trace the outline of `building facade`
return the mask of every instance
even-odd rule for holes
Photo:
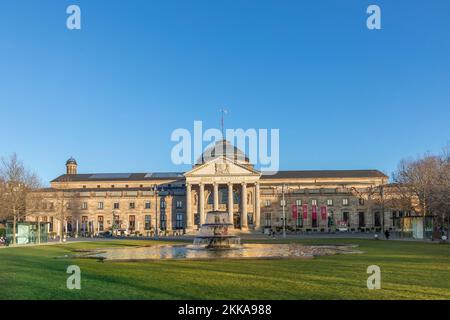
[[[27,220],[48,222],[51,234],[60,235],[64,233],[79,236],[92,236],[108,231],[117,234],[152,236],[156,233],[169,235],[195,232],[204,221],[207,212],[214,211],[227,212],[236,229],[242,232],[262,232],[272,229],[281,229],[284,224],[289,232],[327,232],[336,230],[361,231],[377,231],[383,227],[393,229],[392,214],[371,197],[373,191],[387,183],[388,178],[378,170],[281,171],[272,175],[266,175],[256,170],[244,153],[224,140],[216,144],[214,150],[207,150],[189,172],[181,173],[158,173],[78,174],[78,163],[72,158],[66,162],[66,173],[51,181],[51,187],[33,194],[41,200],[29,202]]]

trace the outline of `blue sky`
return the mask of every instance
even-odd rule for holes
[[[377,168],[390,175],[401,158],[419,155],[427,151],[438,152],[450,137],[450,2],[445,0],[417,1],[338,1],[235,1],[192,1],[124,1],[1,0],[0,8],[0,156],[6,156],[14,152],[46,182],[65,171],[65,160],[72,155],[78,160],[80,172],[184,171],[188,168],[173,165],[170,158],[172,131],[177,128],[193,129],[193,120],[202,120],[205,127],[220,127],[219,109],[224,106],[230,110],[225,125],[230,128],[280,128],[280,169],[354,169]],[[69,31],[66,27],[66,7],[71,4],[80,5],[82,12],[82,31]],[[366,28],[366,9],[369,4],[378,4],[382,11],[382,30],[372,32]]]

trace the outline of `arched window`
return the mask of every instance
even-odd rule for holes
[[[225,206],[228,202],[228,188],[226,187],[222,187],[224,188],[219,188],[219,204],[225,204]],[[233,190],[233,203],[236,204],[240,204],[240,197],[239,193]],[[212,191],[208,196],[207,202],[209,205],[213,205],[214,201],[214,194]]]

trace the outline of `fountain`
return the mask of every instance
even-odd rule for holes
[[[361,251],[353,249],[357,246],[351,245],[303,245],[299,243],[253,243],[241,244],[241,238],[233,234],[234,228],[233,224],[229,220],[229,215],[225,212],[214,211],[206,214],[205,223],[201,225],[198,235],[194,239],[193,244],[157,244],[149,246],[136,247],[132,248],[127,247],[121,248],[105,248],[84,252],[70,256],[73,258],[94,258],[102,260],[119,261],[160,260],[185,259],[189,260],[216,259],[263,259],[286,258],[307,259],[319,256],[338,254],[343,254],[362,253]]]
[[[225,249],[240,248],[240,238],[237,236],[230,233],[233,228],[233,224],[229,220],[229,214],[225,212],[215,211],[206,214],[205,223],[201,225],[198,236],[194,240],[194,246],[198,248],[215,249]]]

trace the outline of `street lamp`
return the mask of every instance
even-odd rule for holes
[[[154,190],[155,202],[155,238],[158,238],[158,233],[159,235],[158,228],[158,190],[157,185],[154,185],[153,192]]]
[[[286,203],[285,198],[285,194],[284,190],[285,186],[283,183],[282,188],[282,200],[283,224],[283,238],[286,238],[286,214],[285,209]]]

